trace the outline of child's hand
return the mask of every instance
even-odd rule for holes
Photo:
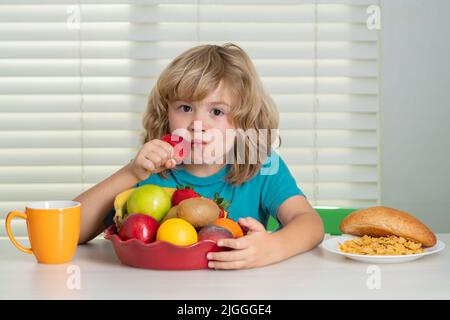
[[[271,234],[266,231],[264,226],[258,221],[250,217],[245,218],[240,218],[238,222],[244,228],[248,229],[247,233],[244,237],[229,239],[223,239],[218,242],[218,245],[235,249],[230,251],[216,252],[212,252],[208,253],[207,257],[210,261],[208,265],[210,268],[217,269],[239,269],[252,268],[266,265],[275,262],[275,258],[276,248],[274,247]]]
[[[154,139],[144,144],[141,148],[132,162],[130,166],[133,175],[140,181],[147,179],[151,174],[158,173],[166,169],[170,169],[176,166],[176,163],[173,157],[174,148],[168,143],[158,139]]]

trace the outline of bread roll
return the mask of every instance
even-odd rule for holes
[[[393,235],[403,237],[407,239],[422,243],[423,247],[430,247],[436,245],[436,238],[433,232],[424,224],[416,218],[408,213],[388,207],[380,206],[377,206],[355,211],[342,220],[339,227],[342,233],[360,236],[366,235],[373,236],[388,236]]]

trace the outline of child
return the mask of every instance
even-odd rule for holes
[[[272,129],[278,128],[278,114],[275,104],[265,90],[248,55],[239,47],[233,44],[219,45],[202,45],[186,51],[172,61],[161,74],[149,97],[147,109],[142,121],[145,129],[144,143],[134,159],[111,176],[73,199],[82,203],[82,218],[80,243],[85,243],[96,236],[111,224],[114,213],[111,209],[116,195],[129,188],[146,184],[155,184],[165,187],[175,187],[182,184],[194,185],[194,190],[204,197],[213,198],[216,192],[232,204],[227,209],[229,217],[249,231],[245,236],[233,239],[222,239],[218,244],[235,250],[207,254],[210,269],[236,269],[257,267],[271,264],[314,248],[322,241],[324,234],[322,221],[301,192],[283,160],[271,148],[276,139]],[[190,154],[183,164],[176,165],[174,158],[174,148],[160,138],[174,132],[191,142]],[[271,234],[264,229],[270,215],[281,223],[282,228]],[[243,134],[251,131],[264,134],[261,139]],[[256,161],[248,156],[255,155],[255,147],[261,157]]]

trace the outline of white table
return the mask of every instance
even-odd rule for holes
[[[0,241],[0,299],[169,299],[173,300],[186,299],[304,299],[450,299],[450,254],[448,248],[442,252],[412,262],[400,264],[380,264],[381,289],[369,289],[366,283],[371,274],[367,273],[369,265],[351,260],[326,252],[320,247],[277,264],[257,269],[230,271],[204,270],[186,271],[165,271],[138,269],[123,265],[117,260],[111,242],[98,238],[87,245],[79,246],[72,263],[60,265],[45,265],[36,263],[34,256],[19,252],[8,239],[3,237]],[[450,234],[439,234],[438,238],[450,245]],[[23,238],[19,242],[27,245],[27,240]]]

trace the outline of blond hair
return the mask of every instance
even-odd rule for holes
[[[235,127],[245,130],[252,129],[258,130],[267,129],[267,141],[259,141],[260,145],[265,143],[266,157],[270,154],[272,145],[278,136],[274,137],[270,129],[278,129],[278,111],[274,102],[265,90],[250,58],[240,47],[234,44],[228,43],[221,46],[215,45],[202,45],[189,49],[174,59],[161,73],[149,96],[146,112],[143,117],[143,126],[145,130],[143,137],[143,143],[160,138],[169,132],[168,109],[169,103],[177,100],[190,101],[199,101],[203,99],[216,89],[221,81],[226,82],[231,89],[235,101],[231,105],[230,118]],[[254,176],[261,167],[263,162],[238,164],[235,160],[226,178],[229,183],[236,185],[241,184]],[[245,141],[245,159],[248,159],[250,145],[255,145],[255,141]],[[237,155],[235,142],[234,147],[234,161]],[[165,173],[160,174],[165,178]]]

